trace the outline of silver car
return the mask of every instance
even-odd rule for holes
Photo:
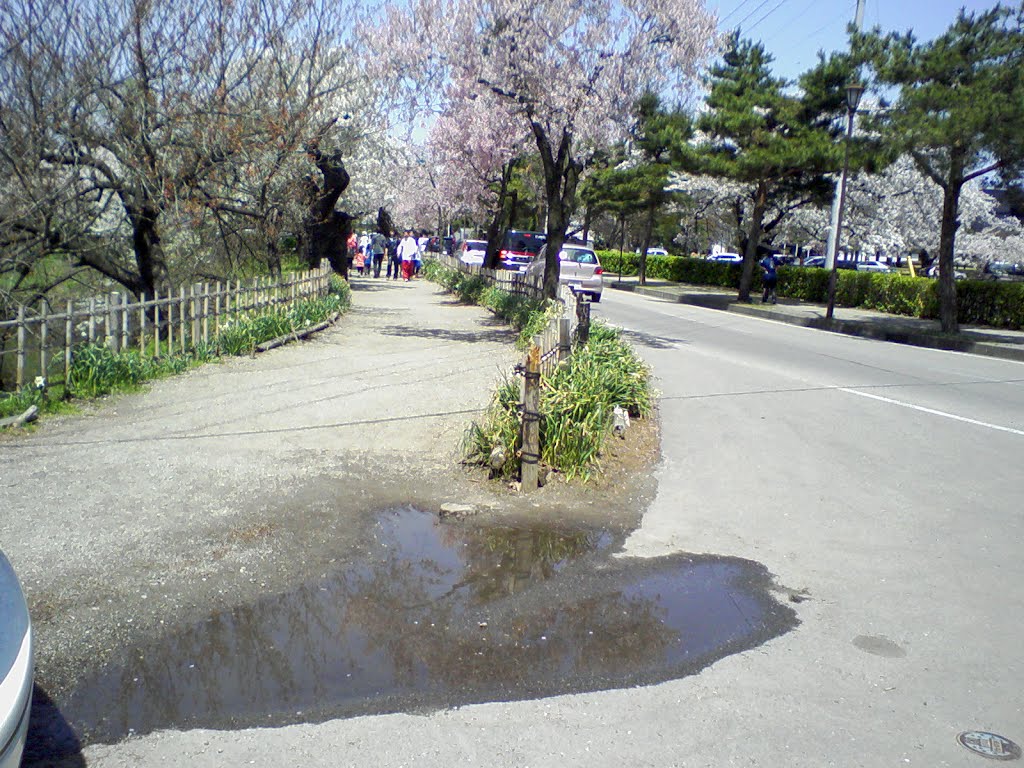
[[[868,260],[864,261],[860,261],[856,263],[856,270],[860,271],[880,273],[889,273],[893,271],[888,265],[876,260]]]
[[[18,768],[25,743],[33,690],[33,640],[30,620],[26,602],[18,580],[7,558],[0,551],[0,768]]]
[[[588,295],[593,302],[600,302],[603,289],[603,269],[594,249],[578,245],[565,245],[559,253],[560,270],[559,275],[559,282],[570,286],[576,293]],[[547,249],[545,244],[525,271],[527,275],[539,278],[543,276]]]

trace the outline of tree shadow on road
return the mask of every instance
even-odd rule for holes
[[[620,332],[622,337],[632,343],[654,349],[664,350],[677,348],[678,346],[691,343],[687,340],[678,338],[664,336],[660,336],[640,331],[628,330],[624,329]]]
[[[350,289],[354,292],[369,292],[391,290],[400,286],[400,282],[381,277],[382,278],[374,278],[369,282],[361,281],[357,282],[349,281]]]
[[[470,331],[436,328],[401,326],[392,326],[379,331],[383,335],[402,337],[418,337],[451,341],[463,343],[477,343],[484,342],[502,344],[514,342],[517,337],[516,332],[506,327],[497,327],[475,331]]]

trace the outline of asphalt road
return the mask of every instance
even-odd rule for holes
[[[800,626],[754,649],[726,657],[694,675],[657,685],[430,712],[360,717],[269,729],[166,731],[84,750],[88,766],[196,765],[421,766],[783,766],[984,765],[956,742],[958,732],[975,729],[992,731],[1024,744],[1019,633],[1024,620],[1020,470],[1024,456],[1024,365],[844,337],[611,292],[594,313],[622,325],[653,368],[662,393],[663,459],[657,470],[658,491],[638,530],[627,539],[623,556],[650,557],[685,551],[757,560],[774,574],[782,597],[792,596]]]

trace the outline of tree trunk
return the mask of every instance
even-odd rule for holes
[[[939,278],[938,287],[940,306],[940,319],[942,331],[948,333],[955,333],[959,332],[957,300],[954,270],[955,235],[959,227],[958,212],[959,199],[962,187],[963,165],[962,158],[957,154],[952,154],[949,181],[944,188],[942,217],[940,231],[939,260]]]
[[[584,221],[582,235],[582,239],[584,243],[589,243],[590,239],[589,235],[593,219],[593,212],[592,207],[589,203],[586,207],[584,215]]]
[[[322,174],[324,182],[322,188],[311,179],[306,180],[309,199],[307,213],[303,226],[304,234],[303,243],[304,259],[311,269],[317,268],[323,259],[327,259],[333,270],[347,279],[348,274],[347,240],[351,230],[352,217],[346,213],[335,211],[334,207],[339,197],[349,184],[350,178],[344,166],[340,151],[327,155],[313,146],[309,150]]]
[[[108,255],[104,249],[90,248],[76,251],[78,265],[90,267],[123,286],[137,298],[143,293],[151,296],[156,286],[168,281],[168,270],[157,225],[161,210],[145,200],[136,207],[134,202],[123,205],[132,227],[132,245],[135,264],[135,271]]]
[[[575,206],[577,185],[583,165],[571,156],[572,135],[563,129],[556,154],[543,127],[535,121],[531,125],[537,144],[545,176],[545,190],[547,206],[546,251],[543,290],[545,298],[555,299],[558,294],[560,263],[558,257],[564,243],[566,231]]]
[[[281,260],[276,238],[272,237],[268,237],[265,241],[266,253],[266,260],[271,277],[276,278],[280,278],[282,274],[282,267]]]
[[[487,235],[487,249],[483,263],[483,267],[490,269],[496,269],[500,267],[500,260],[499,256],[502,236],[506,227],[506,221],[511,221],[511,218],[505,218],[509,213],[506,203],[508,196],[508,190],[516,160],[511,160],[503,165],[496,210],[488,226]],[[512,205],[515,205],[514,195]]]
[[[647,252],[650,245],[651,233],[653,229],[653,225],[657,210],[657,205],[653,202],[648,207],[647,215],[645,221],[639,259],[638,278],[639,285],[646,285],[646,280]]]
[[[157,227],[157,222],[160,212],[156,207],[146,204],[138,218],[133,218],[133,244],[137,266],[139,271],[139,281],[135,287],[136,296],[144,292],[148,295],[152,296],[157,285],[167,281],[168,270]]]
[[[757,254],[762,232],[763,221],[767,208],[767,187],[763,184],[759,184],[754,194],[753,207],[747,229],[741,277],[737,301],[750,303],[750,293],[753,281],[754,267],[757,262]]]

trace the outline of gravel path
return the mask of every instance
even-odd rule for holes
[[[502,500],[460,470],[455,455],[463,428],[486,406],[495,382],[515,359],[512,332],[480,308],[460,306],[430,283],[355,279],[353,310],[335,326],[311,339],[252,358],[236,358],[153,384],[146,392],[109,399],[77,416],[46,420],[34,435],[0,438],[0,543],[24,582],[37,632],[37,682],[57,699],[84,666],[91,666],[166,622],[190,622],[329,569],[354,546],[373,512],[400,504],[437,505],[446,500]]]

